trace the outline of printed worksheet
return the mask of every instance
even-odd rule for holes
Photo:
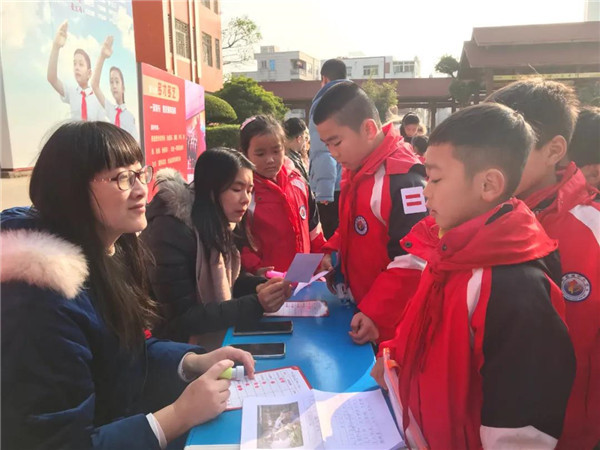
[[[329,315],[329,310],[326,301],[320,300],[309,300],[305,301],[286,301],[278,311],[271,313],[265,313],[264,316],[283,317],[323,317]]]
[[[248,450],[279,448],[339,450],[388,450],[402,448],[403,442],[383,396],[381,390],[350,393],[333,393],[315,390],[284,398],[248,398],[244,403],[242,414],[241,449]]]
[[[255,373],[254,381],[246,377],[240,380],[232,380],[230,387],[230,396],[226,409],[228,410],[241,408],[244,400],[249,397],[268,397],[268,398],[289,396],[304,392],[310,391],[310,386],[304,375],[299,368],[294,366],[273,370]]]

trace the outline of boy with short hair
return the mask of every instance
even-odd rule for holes
[[[352,320],[350,336],[358,344],[392,337],[405,305],[417,286],[423,265],[422,261],[409,255],[397,243],[427,213],[423,196],[424,168],[392,124],[382,127],[377,109],[363,90],[353,82],[345,81],[332,86],[321,98],[313,117],[321,139],[327,146],[331,154],[344,167],[339,211],[340,227],[324,247],[324,251],[339,251],[341,270],[360,311]],[[330,268],[330,257],[325,257],[323,268]]]
[[[548,237],[524,203],[511,197],[518,184],[527,155],[534,141],[532,130],[519,114],[501,105],[481,104],[460,110],[440,124],[431,134],[425,163],[429,181],[424,191],[430,216],[418,223],[400,243],[410,254],[424,259],[427,264],[416,293],[410,300],[393,340],[380,344],[400,366],[399,389],[405,427],[420,430],[429,448],[553,448],[559,436],[575,369],[573,350],[566,327],[556,309],[562,307],[561,291],[552,280],[553,266],[556,262],[556,243]],[[372,373],[382,386],[383,361],[379,358]]]
[[[574,163],[570,163],[564,170],[558,171],[559,163],[564,159],[577,117],[577,98],[572,88],[558,82],[533,79],[513,83],[492,94],[486,101],[504,104],[520,112],[536,131],[536,144],[529,157],[516,193],[532,210],[550,237],[557,240],[562,269],[562,292],[566,308],[566,320],[577,358],[577,372],[566,415],[564,429],[558,448],[589,449],[600,442],[600,205],[597,190],[587,184],[584,176]]]
[[[578,117],[574,133],[568,148],[568,156],[580,169],[589,184],[600,189],[600,108],[596,107],[586,107],[581,110]]]
[[[70,104],[71,112],[71,118],[77,120],[105,120],[105,116],[104,111],[92,89],[88,84],[92,74],[91,67],[91,62],[88,54],[84,50],[79,48],[74,51],[73,60],[73,67],[75,79],[78,84],[63,83],[58,77],[57,70],[59,51],[66,43],[68,27],[68,22],[65,20],[60,26],[54,39],[47,70],[47,80],[61,97],[62,102]]]

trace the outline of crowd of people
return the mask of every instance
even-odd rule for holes
[[[349,296],[357,307],[349,326],[349,337],[358,345],[372,343],[378,354],[371,375],[385,390],[383,351],[396,362],[404,431],[416,429],[429,448],[536,448],[593,449],[600,443],[600,108],[580,108],[572,87],[536,78],[512,83],[491,94],[483,103],[458,110],[427,135],[416,112],[383,124],[374,103],[358,85],[346,79],[346,66],[338,59],[322,65],[322,87],[315,96],[307,124],[295,117],[282,123],[267,115],[250,116],[240,127],[240,149],[212,148],[198,157],[191,185],[175,170],[164,169],[155,174],[133,136],[111,123],[88,121],[65,123],[55,130],[43,146],[30,181],[32,206],[2,211],[2,446],[6,448],[181,448],[188,430],[217,416],[226,408],[229,383],[218,375],[238,361],[252,379],[255,365],[250,353],[220,345],[226,328],[259,320],[265,312],[277,311],[291,295],[290,283],[280,277],[266,278],[268,270],[286,271],[296,253],[325,253],[320,268],[331,270],[326,281],[333,292]],[[154,180],[155,197],[147,204],[148,185]]]

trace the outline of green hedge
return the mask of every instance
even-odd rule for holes
[[[231,105],[222,99],[210,94],[205,94],[205,100],[206,122],[208,124],[224,124],[235,123],[237,120],[237,116]]]
[[[216,147],[226,147],[238,149],[239,145],[239,125],[219,125],[215,126],[207,126],[206,131],[206,148],[208,149]]]

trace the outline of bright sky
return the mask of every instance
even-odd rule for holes
[[[426,77],[434,73],[434,67],[442,54],[450,54],[460,59],[463,41],[470,40],[473,27],[570,22],[581,22],[584,17],[584,0],[366,0],[221,0],[222,26],[225,27],[231,18],[246,15],[258,25],[263,36],[262,45],[276,45],[283,51],[300,50],[316,58],[323,60],[340,56],[347,56],[351,52],[362,52],[366,56],[392,56],[397,59],[411,59],[418,55],[422,66],[421,76]],[[236,68],[233,70],[255,70],[255,63],[246,68]]]

